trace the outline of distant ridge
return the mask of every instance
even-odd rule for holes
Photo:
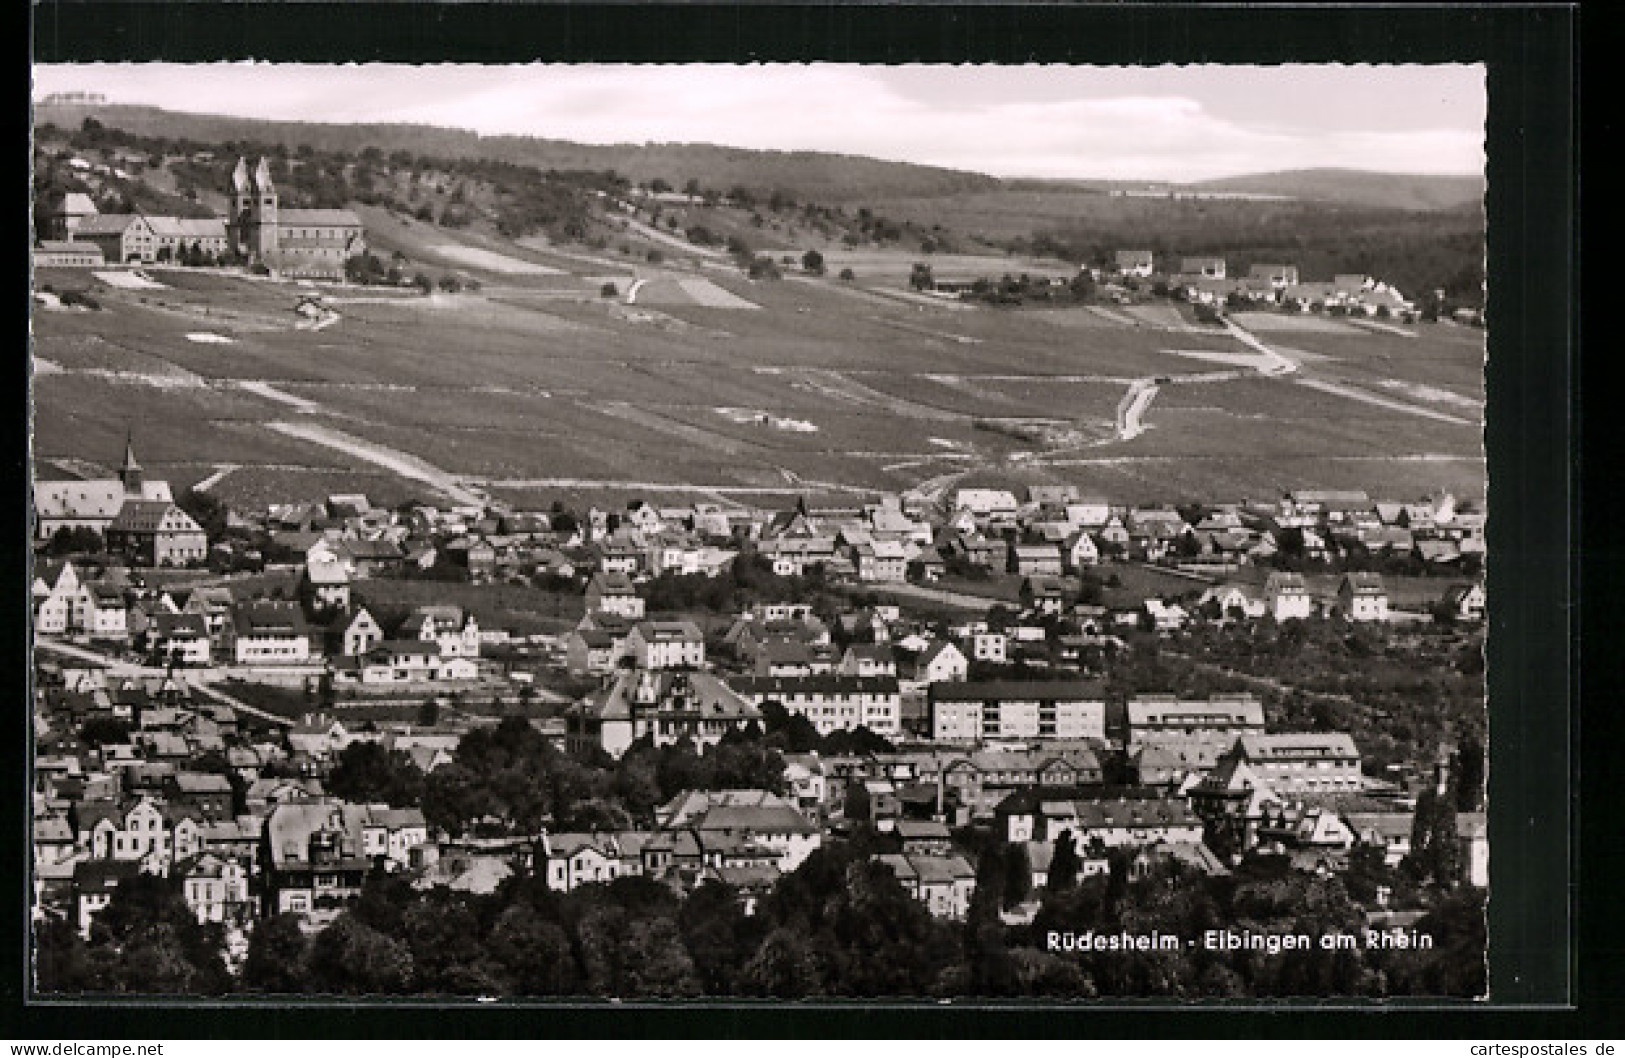
[[[1258,174],[1203,181],[1188,186],[1204,190],[1281,195],[1301,199],[1332,201],[1353,206],[1385,207],[1416,210],[1446,210],[1481,204],[1486,184],[1481,176],[1428,175],[1402,174],[1334,168],[1315,168]]]
[[[1352,207],[1387,208],[1418,211],[1452,210],[1480,205],[1485,188],[1484,178],[1475,176],[1405,174],[1335,168],[1317,168],[1250,174],[1188,183],[1093,179],[1070,180],[1010,179],[1004,185],[1012,191],[1069,191],[1099,193],[1127,192],[1137,194],[1227,194],[1327,202]]]
[[[508,135],[487,136],[468,130],[416,124],[326,124],[175,112],[145,105],[53,103],[43,101],[34,105],[34,123],[75,129],[89,116],[106,126],[139,135],[193,140],[205,146],[245,141],[331,151],[354,151],[366,146],[448,159],[481,158],[544,169],[601,171],[610,169],[644,184],[659,177],[679,187],[691,177],[722,193],[739,184],[759,192],[780,188],[806,200],[836,203],[871,197],[932,196],[999,189],[1001,181],[983,174],[848,155],[807,151],[763,151],[703,144],[639,144],[591,145],[533,137]]]
[[[1269,172],[1190,183],[1080,179],[998,178],[974,172],[828,152],[756,150],[715,145],[666,143],[595,145],[516,135],[485,136],[469,130],[417,124],[329,124],[177,112],[140,105],[53,101],[50,97],[34,105],[34,122],[76,128],[87,117],[134,134],[193,140],[208,146],[244,141],[350,152],[364,146],[444,158],[483,158],[544,169],[614,171],[644,184],[658,178],[679,186],[691,177],[722,193],[739,184],[757,191],[784,190],[804,200],[836,204],[876,199],[931,198],[979,192],[1064,190],[1098,192],[1133,188],[1275,196],[1353,206],[1434,211],[1477,206],[1486,187],[1482,177],[1413,175],[1329,168]]]

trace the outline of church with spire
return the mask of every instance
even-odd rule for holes
[[[282,208],[268,159],[261,157],[251,172],[246,158],[239,157],[232,179],[231,198],[232,206],[227,228],[233,248],[251,262],[261,264],[279,274],[301,278],[343,278],[346,260],[366,252],[364,228],[360,217],[349,209]]]
[[[173,504],[173,496],[169,482],[148,480],[144,469],[136,458],[132,435],[127,434],[122,462],[115,476],[110,478],[78,480],[36,480],[34,484],[34,510],[37,538],[48,539],[60,529],[85,528],[104,534],[128,502]]]

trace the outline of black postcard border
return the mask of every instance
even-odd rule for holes
[[[1625,995],[1616,901],[1604,902],[1622,864],[1617,818],[1595,799],[1579,814],[1579,752],[1592,782],[1616,771],[1603,730],[1618,720],[1592,713],[1580,743],[1579,641],[1581,561],[1576,504],[1579,472],[1577,6],[1257,6],[994,4],[917,6],[847,4],[177,3],[55,0],[34,5],[30,61],[248,60],[322,62],[1064,62],[1085,63],[1484,62],[1488,68],[1488,364],[1490,686],[1491,1004],[1296,1004],[1262,1007],[1112,1005],[608,1004],[580,1006],[397,1004],[324,1006],[246,1001],[109,1007],[28,1001],[14,973],[1,978],[7,1034],[16,1038],[584,1036],[1145,1036],[1153,1010],[1157,1032],[1180,1036],[1457,1035],[1562,1038],[1610,1024],[1601,1000]],[[28,430],[27,357],[17,358],[19,402],[4,467],[26,512]],[[4,804],[21,839],[0,844],[17,911],[26,907],[27,811],[15,794]],[[17,721],[26,724],[27,618],[7,611]],[[6,916],[16,966],[27,966],[27,918]],[[11,584],[26,584],[26,547],[0,551]],[[14,776],[28,775],[26,733],[6,744]],[[1619,572],[1614,553],[1589,543],[1598,570]],[[1619,524],[1605,510],[1585,522],[1587,531]],[[1605,488],[1587,496],[1619,507]]]

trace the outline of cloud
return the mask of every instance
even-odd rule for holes
[[[985,68],[911,67],[903,79],[883,68],[823,64],[794,66],[278,66],[242,63],[187,67],[154,65],[37,67],[35,93],[79,89],[105,92],[114,101],[259,117],[329,122],[414,122],[594,143],[706,142],[762,149],[835,151],[1013,176],[1186,180],[1278,169],[1329,166],[1430,173],[1464,173],[1482,170],[1481,116],[1471,125],[1461,115],[1482,114],[1482,72],[1416,68],[1315,69],[1217,68],[1117,71],[1060,67],[1022,68],[1019,93],[995,92],[998,71]],[[1442,117],[1435,127],[1417,127],[1417,113],[1431,107]],[[1425,88],[1407,96],[1408,77]]]

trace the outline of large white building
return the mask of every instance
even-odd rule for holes
[[[697,625],[689,621],[643,621],[634,626],[627,638],[624,653],[634,659],[637,667],[652,670],[683,668],[701,669],[705,663],[705,644],[703,635]]]
[[[953,742],[975,742],[994,740],[1075,739],[1105,739],[1105,702],[1097,687],[1082,681],[996,681],[932,684],[929,690],[930,728],[934,740]]]
[[[1248,765],[1279,795],[1357,791],[1363,788],[1359,751],[1347,733],[1314,733],[1246,734],[1239,736],[1232,755]]]
[[[901,699],[899,682],[895,675],[865,676],[838,674],[820,674],[805,676],[767,676],[745,677],[731,681],[730,686],[742,697],[758,707],[770,701],[777,702],[793,715],[805,716],[821,735],[863,726],[883,736],[893,736],[901,733]]]

